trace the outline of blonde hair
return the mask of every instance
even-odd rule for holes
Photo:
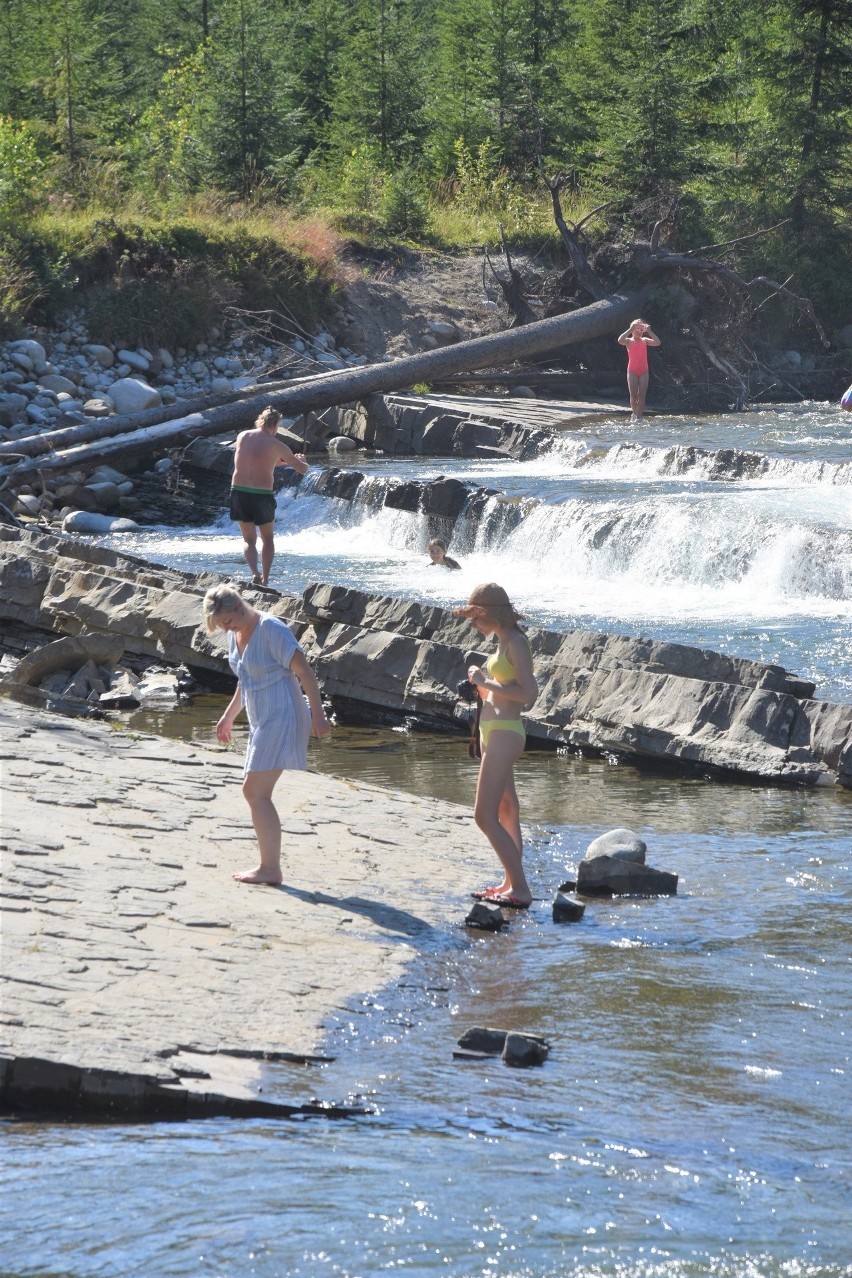
[[[238,611],[245,606],[242,597],[236,589],[227,585],[219,585],[208,590],[204,597],[203,603],[206,628],[209,634],[216,629],[215,621],[218,616],[223,613]]]
[[[486,616],[502,624],[513,623],[524,619],[524,615],[518,612],[511,603],[504,588],[495,583],[484,583],[475,587],[468,600],[468,604],[455,610],[455,614],[469,618]]]
[[[268,425],[273,425],[277,428],[282,419],[282,415],[280,411],[269,405],[259,414],[255,422],[255,426],[265,429]]]

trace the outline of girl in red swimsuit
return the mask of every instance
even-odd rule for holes
[[[627,348],[628,357],[627,380],[632,412],[631,423],[642,423],[649,376],[648,353],[648,346],[660,346],[660,340],[652,331],[650,325],[640,319],[633,320],[628,329],[617,338],[618,342]]]

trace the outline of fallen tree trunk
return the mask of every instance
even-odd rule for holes
[[[259,394],[270,395],[316,378],[304,378],[295,380],[254,383],[245,388],[196,397],[176,403],[149,408],[134,414],[93,419],[73,425],[0,442],[0,464],[15,457],[38,457],[65,448],[125,434],[130,430],[137,431],[169,421],[176,421],[197,413],[203,413],[211,408],[255,397]]]
[[[152,446],[176,446],[198,437],[221,434],[249,426],[262,408],[271,404],[288,416],[364,399],[369,394],[396,391],[416,383],[487,366],[503,360],[527,357],[618,331],[638,309],[641,293],[615,294],[576,311],[514,329],[474,339],[448,347],[395,360],[331,373],[289,384],[283,389],[264,388],[264,392],[186,416],[186,404],[177,407],[174,419],[144,427],[137,415],[111,419],[113,438],[55,451],[51,456],[25,459],[13,464],[0,465],[0,488],[14,486],[43,474],[60,472],[111,457],[147,451]]]

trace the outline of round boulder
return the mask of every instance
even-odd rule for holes
[[[113,352],[109,347],[99,344],[88,344],[82,348],[101,368],[111,368],[115,363],[115,356]]]
[[[59,374],[43,374],[39,380],[39,384],[42,388],[58,393],[65,393],[73,395],[77,393],[77,386],[71,379]]]
[[[159,406],[162,402],[161,397],[158,391],[139,379],[126,377],[118,380],[110,387],[109,397],[119,415],[130,414],[152,407]]]
[[[618,828],[607,832],[591,842],[586,849],[584,860],[590,861],[600,857],[607,857],[644,864],[647,850],[646,844],[634,831],[624,828]]]
[[[83,511],[73,511],[64,518],[62,524],[63,533],[96,534],[135,531],[139,526],[135,521],[125,518],[118,518],[107,515]]]

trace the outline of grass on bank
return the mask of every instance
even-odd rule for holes
[[[68,202],[47,208],[21,222],[0,227],[0,336],[11,336],[26,323],[54,323],[74,305],[82,308],[92,340],[137,345],[190,345],[208,336],[212,327],[241,312],[275,315],[277,324],[310,330],[330,312],[339,283],[343,240],[326,218],[297,218],[281,210],[241,210],[199,201],[174,214],[108,209],[93,205],[79,208]]]
[[[27,324],[56,324],[74,306],[82,310],[91,340],[131,346],[191,346],[240,312],[268,318],[277,331],[312,330],[330,315],[341,286],[352,276],[346,247],[384,250],[395,247],[469,252],[485,245],[498,250],[502,234],[515,250],[558,245],[549,198],[542,191],[494,190],[483,181],[481,189],[439,193],[427,201],[400,184],[392,201],[377,196],[371,204],[350,200],[345,207],[318,207],[302,214],[271,203],[248,205],[234,203],[214,192],[158,207],[149,199],[130,195],[121,205],[77,204],[71,196],[57,196],[25,218],[0,220],[0,338],[19,335]],[[586,211],[566,202],[566,218],[576,220]]]

